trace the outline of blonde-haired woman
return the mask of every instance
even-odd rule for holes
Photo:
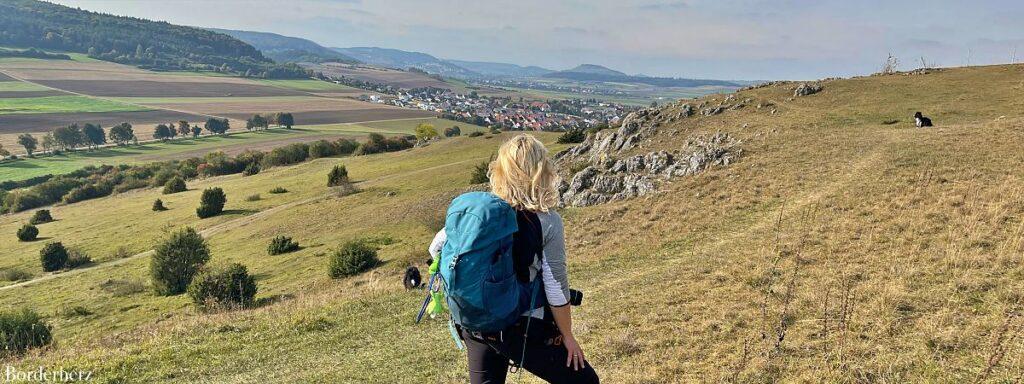
[[[487,334],[458,330],[467,348],[470,380],[472,384],[492,384],[505,382],[510,361],[519,362],[522,358],[522,368],[551,383],[599,383],[598,375],[587,361],[573,333],[563,225],[560,215],[553,210],[558,201],[558,177],[553,163],[545,146],[531,135],[522,134],[514,137],[499,148],[496,158],[490,163],[488,173],[492,192],[513,207],[517,212],[520,231],[514,236],[515,270],[521,281],[528,282],[541,279],[547,306],[523,313],[518,322],[502,332]],[[437,258],[447,238],[443,228],[435,237],[429,248],[432,257]],[[533,257],[527,249],[532,246],[541,257]]]

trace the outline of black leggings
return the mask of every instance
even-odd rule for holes
[[[557,328],[554,324],[543,320],[533,319],[530,323],[527,339],[524,368],[529,372],[552,384],[574,383],[587,384],[599,384],[599,378],[588,361],[583,369],[577,370],[566,366],[568,352],[561,342]],[[467,348],[469,376],[471,384],[500,384],[505,383],[510,361],[519,361],[522,356],[525,318],[499,335],[484,335],[478,338],[463,330],[459,330]]]

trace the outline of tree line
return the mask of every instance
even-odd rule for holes
[[[51,49],[82,53],[86,53],[91,57],[150,69],[173,70],[205,70],[268,78],[308,78],[311,73],[294,64],[276,64],[255,48],[231,36],[207,30],[136,18],[103,14],[40,1],[28,0],[6,0],[0,3],[0,45]]]
[[[131,143],[138,143],[139,139],[131,123],[123,122],[106,130],[101,125],[92,123],[73,123],[47,133],[40,139],[28,133],[19,135],[17,141],[25,150],[29,157],[33,157],[40,147],[46,152],[71,151],[81,148],[93,149],[111,142],[121,146]],[[203,126],[193,125],[183,119],[175,123],[163,123],[156,125],[152,138],[158,140],[169,140],[178,137],[187,137],[198,138],[204,129],[211,134],[225,134],[230,128],[230,123],[227,119],[211,117],[207,119]],[[284,112],[269,114],[258,114],[247,120],[247,130],[267,129],[271,124],[282,126],[291,129],[295,122],[293,114]],[[6,150],[0,144],[0,157],[9,156],[10,152]]]
[[[378,134],[372,134],[363,142],[342,138],[333,141],[321,140],[310,143],[293,143],[267,152],[248,150],[233,156],[218,151],[209,153],[202,157],[151,163],[142,165],[119,165],[87,166],[73,172],[58,176],[49,175],[16,182],[5,181],[0,185],[0,213],[18,212],[56,203],[72,203],[146,187],[163,187],[176,178],[187,180],[202,177],[241,173],[254,174],[263,168],[293,164],[316,158],[351,155],[363,155],[401,150],[411,148],[416,140],[415,136],[388,137]]]

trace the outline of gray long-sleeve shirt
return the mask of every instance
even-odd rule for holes
[[[542,226],[543,246],[543,256],[540,261],[535,261],[529,268],[531,281],[537,278],[539,273],[542,279],[545,295],[549,305],[554,307],[566,305],[569,301],[569,284],[567,271],[563,221],[559,214],[553,211],[547,212],[536,212]],[[447,238],[446,232],[442,228],[435,236],[428,249],[431,256],[436,259],[440,253]],[[543,318],[543,308],[524,314],[538,318]]]

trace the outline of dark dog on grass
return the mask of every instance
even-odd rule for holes
[[[929,117],[924,117],[921,112],[916,112],[914,116],[915,120],[915,124],[917,128],[926,127],[933,127],[932,122]]]
[[[411,289],[418,288],[422,283],[422,277],[417,267],[411,266],[406,269],[403,281],[403,283],[406,289]]]

